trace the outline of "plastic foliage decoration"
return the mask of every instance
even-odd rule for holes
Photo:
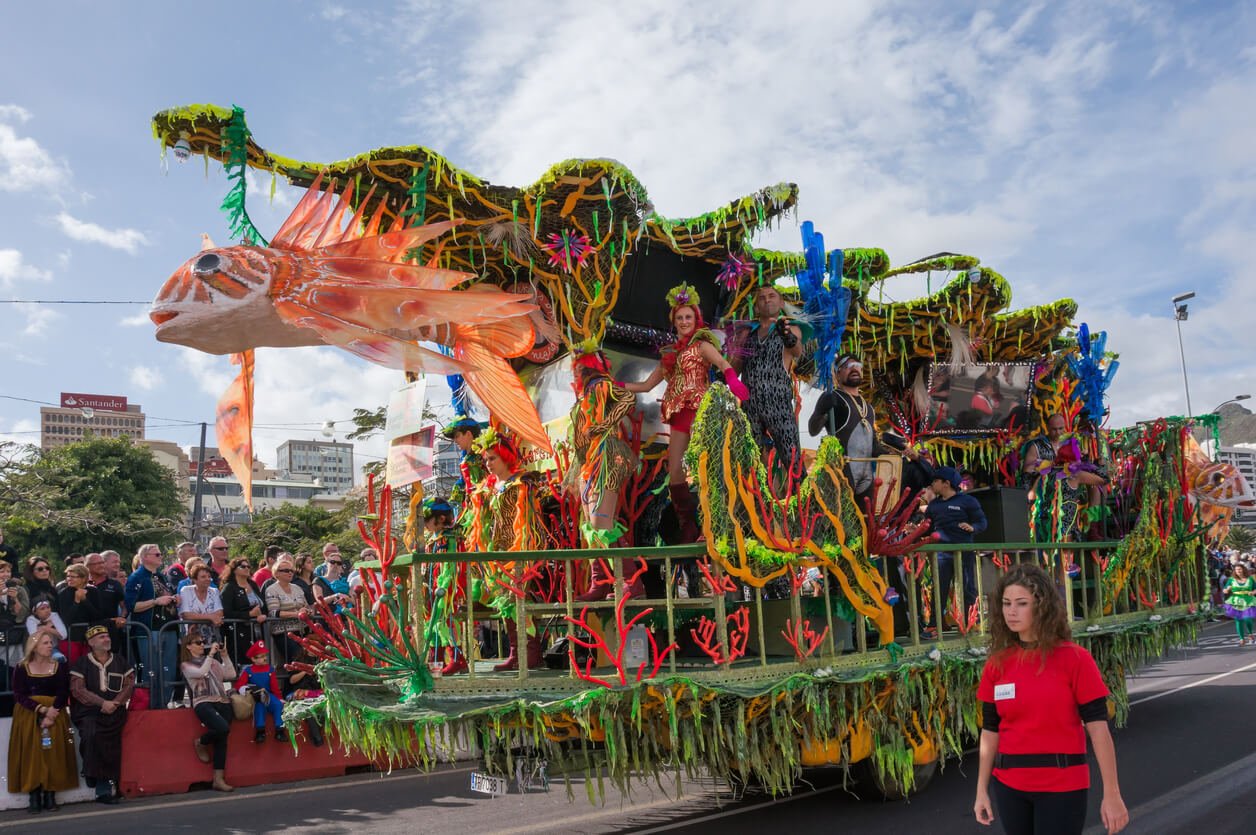
[[[564,229],[561,233],[551,233],[546,241],[540,245],[550,256],[548,262],[550,266],[560,266],[567,274],[574,272],[573,263],[578,267],[583,267],[594,250],[589,237],[583,234]]]
[[[745,277],[755,270],[755,263],[752,258],[743,258],[732,252],[722,266],[716,282],[730,292],[736,291]]]
[[[1106,332],[1100,331],[1092,337],[1086,323],[1082,323],[1077,334],[1078,357],[1070,353],[1065,357],[1070,370],[1078,380],[1077,393],[1083,401],[1083,410],[1094,427],[1103,423],[1105,394],[1119,365],[1119,361],[1105,357]]]
[[[796,274],[804,305],[803,313],[814,329],[817,346],[814,354],[817,386],[829,391],[833,389],[832,364],[840,349],[852,296],[851,290],[842,284],[843,251],[839,249],[829,254],[826,268],[823,236],[815,231],[812,222],[806,221],[802,225],[805,267]]]
[[[222,132],[222,143],[225,159],[223,164],[227,178],[232,184],[219,208],[228,216],[228,223],[232,236],[238,238],[246,245],[268,246],[267,242],[253,224],[246,210],[246,181],[247,147],[250,136],[243,109],[233,105],[231,118]]]

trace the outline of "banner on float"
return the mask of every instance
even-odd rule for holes
[[[421,431],[391,440],[386,467],[386,482],[390,487],[399,488],[431,477],[433,473],[433,448],[435,440],[435,426],[429,426]]]
[[[395,390],[390,394],[386,416],[385,437],[390,441],[423,431],[425,423],[423,418],[426,394],[426,384],[423,378]]]

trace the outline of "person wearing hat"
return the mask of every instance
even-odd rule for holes
[[[469,417],[462,416],[445,426],[441,434],[456,445],[460,451],[460,480],[453,490],[453,501],[458,502],[476,485],[480,483],[487,475],[481,452],[475,448],[475,441],[485,428],[484,424]]]
[[[273,719],[275,730],[274,738],[278,741],[288,741],[288,734],[284,726],[282,713],[284,704],[281,695],[278,678],[269,662],[269,653],[263,641],[256,641],[246,653],[250,663],[243,667],[235,686],[238,692],[254,699],[254,743],[264,743],[266,738],[265,724],[268,712]]]
[[[681,528],[681,543],[696,542],[701,533],[696,521],[697,505],[686,481],[683,462],[698,408],[708,387],[711,367],[719,370],[730,390],[743,402],[750,396],[748,391],[722,353],[719,341],[705,325],[700,308],[700,298],[694,286],[682,284],[671,289],[667,295],[670,311],[669,317],[677,335],[677,341],[663,348],[661,362],[646,380],[621,384],[628,392],[647,393],[665,380],[666,387],[660,408],[661,419],[669,426],[668,462],[669,468],[669,494]]]
[[[97,803],[112,804],[118,803],[117,786],[121,773],[123,729],[127,720],[127,707],[135,682],[134,668],[122,658],[112,652],[112,639],[107,625],[93,625],[86,630],[86,640],[90,651],[72,663],[70,669],[71,717],[79,735],[83,774],[89,785],[94,785]]]
[[[851,355],[844,355],[835,360],[833,377],[836,388],[821,395],[808,422],[809,434],[814,436],[825,430],[839,441],[848,460],[844,467],[845,474],[855,495],[856,503],[861,513],[867,513],[866,501],[875,497],[876,462],[872,460],[888,451],[877,437],[875,425],[876,417],[873,407],[863,396],[860,389],[865,382],[862,363]]]
[[[931,490],[936,495],[926,508],[925,515],[940,543],[973,543],[974,535],[987,529],[987,519],[978,501],[970,495],[960,492],[961,476],[956,469],[949,467],[932,468]],[[937,556],[938,576],[942,599],[934,602],[935,618],[941,624],[946,607],[951,603],[951,588],[954,576],[954,552],[938,552]],[[963,609],[955,613],[956,620],[963,622],[977,599],[976,568],[976,555],[972,552],[964,552],[962,558]],[[936,638],[936,629],[925,622],[922,613],[921,618],[926,638]]]
[[[795,361],[801,356],[804,338],[803,327],[784,316],[785,306],[780,290],[774,284],[763,284],[756,289],[753,296],[755,320],[737,327],[730,340],[729,356],[750,394],[744,406],[753,434],[766,462],[769,451],[774,451],[777,465],[788,468],[793,461],[799,448],[798,422],[795,411],[796,393],[791,369]]]
[[[468,663],[456,640],[455,633],[462,624],[456,614],[459,603],[465,603],[467,565],[463,563],[431,563],[432,614],[428,628],[428,642],[438,659],[446,660],[440,675],[445,676],[468,671]],[[426,553],[450,553],[458,551],[458,540],[453,528],[456,511],[446,498],[430,497],[423,501],[424,541],[423,548]]]

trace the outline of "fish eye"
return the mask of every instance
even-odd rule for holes
[[[211,253],[207,253],[202,255],[197,259],[192,268],[193,272],[197,274],[208,274],[220,271],[221,267],[221,259],[217,254]]]

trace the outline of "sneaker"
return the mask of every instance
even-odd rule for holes
[[[254,743],[259,744],[266,742],[266,734],[264,728],[256,728],[254,739],[253,738]]]
[[[928,627],[920,631],[920,638],[924,640],[937,640],[937,631],[935,627]]]

